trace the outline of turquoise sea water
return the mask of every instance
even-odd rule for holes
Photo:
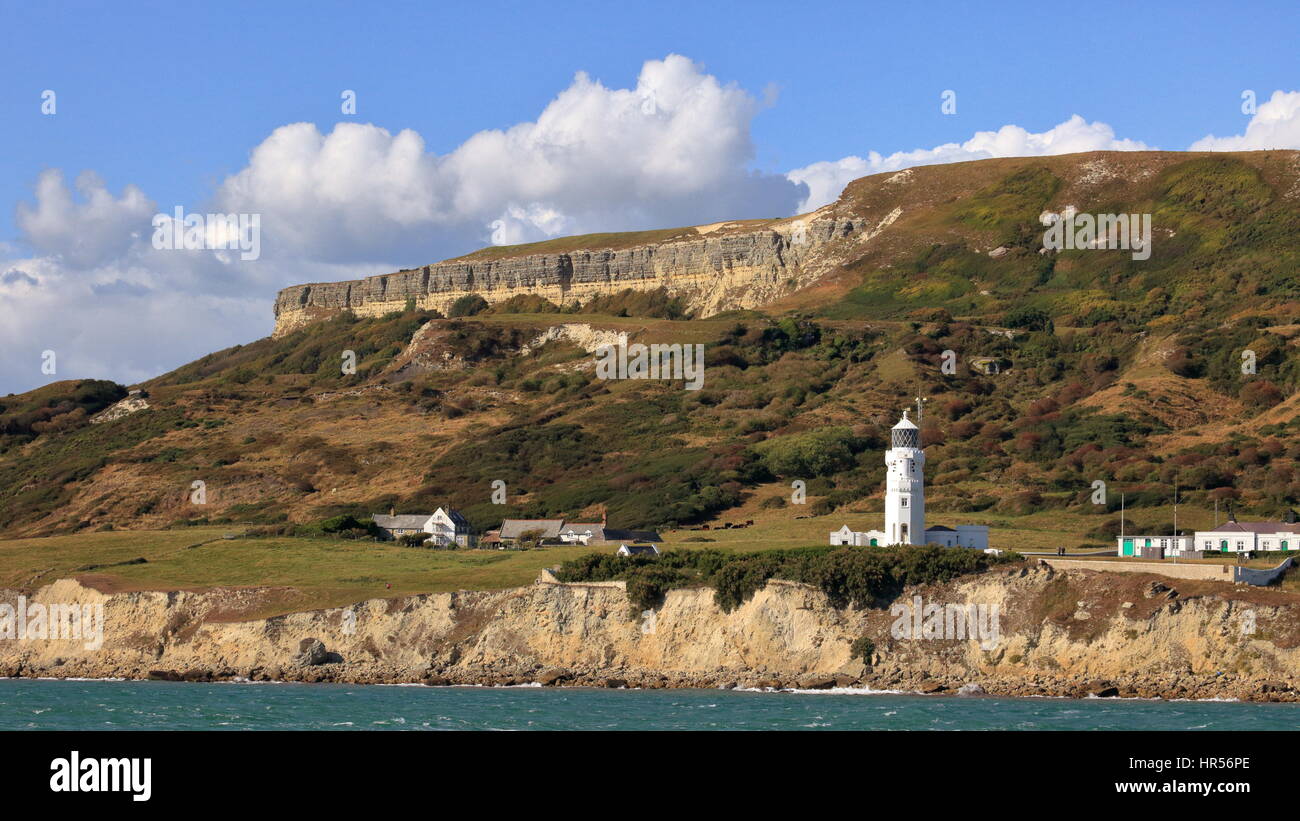
[[[615,690],[520,687],[506,688],[223,683],[218,684],[124,681],[71,681],[0,679],[0,729],[119,730],[123,729],[258,730],[772,730],[830,729],[835,730],[1300,730],[1300,704],[1268,704],[1095,699],[1084,700],[939,697],[855,692],[778,693],[705,690]]]

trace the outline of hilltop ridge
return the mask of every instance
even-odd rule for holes
[[[1167,205],[1196,205],[1195,201],[1166,202],[1177,168],[1201,162],[1210,166],[1192,170],[1191,178],[1227,175],[1206,196],[1232,197],[1259,183],[1293,201],[1300,190],[1300,153],[1294,151],[1220,152],[1109,152],[988,160],[913,168],[863,177],[848,184],[837,201],[811,213],[788,218],[726,222],[703,226],[565,237],[521,245],[488,247],[450,260],[349,281],[295,285],[279,291],[274,307],[276,337],[346,310],[360,316],[380,316],[408,305],[446,314],[458,299],[476,294],[492,305],[520,295],[542,298],[560,307],[627,290],[664,292],[701,317],[730,310],[819,303],[845,295],[863,270],[905,267],[928,246],[952,247],[980,255],[1001,247],[1012,252],[995,267],[1033,279],[1052,271],[1015,250],[1030,252],[1042,229],[1035,220],[1042,211],[1070,207],[1108,212],[1169,211]],[[950,279],[927,287],[930,295],[964,289]],[[973,282],[988,264],[975,265],[968,258],[961,273]],[[1156,232],[1161,244],[1178,236],[1165,219]],[[914,270],[920,280],[932,279],[928,270]]]
[[[690,310],[705,315],[728,309],[759,307],[811,281],[823,272],[827,246],[861,231],[862,221],[821,212],[785,220],[719,224],[686,229],[579,236],[521,246],[489,248],[445,262],[352,281],[298,285],[280,291],[275,302],[276,337],[345,309],[361,316],[377,316],[399,309],[410,300],[418,308],[447,313],[458,299],[475,294],[492,304],[520,295],[540,297],[561,306],[628,289],[644,291],[662,289],[671,297],[681,297]]]

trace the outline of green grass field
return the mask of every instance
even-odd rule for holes
[[[437,551],[401,547],[391,543],[307,538],[221,539],[224,533],[237,533],[240,529],[199,527],[178,530],[98,533],[43,538],[0,541],[0,583],[10,587],[34,587],[67,577],[78,577],[102,590],[200,590],[215,587],[294,587],[306,598],[296,598],[293,610],[337,606],[375,597],[469,589],[490,589],[525,585],[537,579],[540,569],[588,551],[584,547],[527,551]],[[143,557],[147,563],[111,565]]]
[[[114,590],[197,589],[218,586],[291,586],[318,595],[332,605],[379,595],[509,587],[532,583],[541,569],[595,550],[613,551],[615,547],[554,546],[533,550],[427,550],[366,541],[287,537],[222,539],[223,535],[243,532],[238,526],[146,531],[117,531],[0,541],[0,584],[10,587],[34,587],[68,576],[90,577],[99,586]],[[660,549],[768,550],[826,544],[828,533],[846,521],[855,527],[874,526],[871,515],[842,514],[802,519],[787,510],[757,512],[755,527],[704,531],[682,530],[664,531]],[[1015,549],[1051,549],[1059,539],[1078,539],[1052,526],[1061,519],[1049,515],[1021,517],[1015,531],[1003,531],[996,515],[962,514],[961,519],[995,526],[994,543]],[[121,564],[142,557],[146,563]]]
[[[593,551],[614,551],[616,546],[560,546],[529,550],[427,550],[366,541],[288,537],[224,539],[223,535],[243,533],[239,526],[143,531],[117,531],[0,541],[0,586],[31,589],[61,578],[76,577],[105,591],[204,589],[216,587],[260,587],[293,588],[296,592],[278,612],[339,606],[370,598],[459,590],[503,589],[532,583],[542,569]],[[855,529],[879,528],[883,523],[881,514],[839,512],[824,516],[796,519],[797,508],[755,510],[723,517],[722,522],[756,521],[750,528],[662,531],[661,549],[717,549],[730,552],[782,549],[826,544],[829,532],[846,523]],[[1052,551],[1064,544],[1071,553],[1090,543],[1094,548],[1104,543],[1080,537],[1101,518],[1058,510],[1018,517],[987,513],[932,513],[932,522],[989,524],[991,545],[1017,551]],[[1272,566],[1277,562],[1260,558],[1250,566]],[[124,564],[142,557],[145,563]]]

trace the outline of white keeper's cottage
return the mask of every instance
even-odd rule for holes
[[[420,533],[429,534],[424,543],[447,547],[454,545],[468,548],[477,546],[477,540],[469,523],[462,514],[455,510],[439,507],[433,514],[396,514],[391,508],[389,515],[373,514],[372,519],[385,533],[391,540],[407,535]]]
[[[1227,521],[1204,531],[1195,531],[1194,535],[1123,535],[1117,538],[1118,555],[1122,557],[1135,556],[1176,557],[1191,553],[1199,555],[1300,550],[1300,525],[1292,511],[1283,521],[1238,522],[1231,512]]]
[[[1230,515],[1228,521],[1206,531],[1196,531],[1194,549],[1210,553],[1237,553],[1257,551],[1286,551],[1300,549],[1300,524],[1293,522],[1266,521],[1262,522],[1237,522],[1234,515]]]
[[[939,525],[927,527],[925,521],[924,475],[925,455],[920,437],[919,427],[908,418],[908,411],[903,411],[903,418],[891,429],[891,448],[884,453],[886,466],[885,527],[883,531],[854,531],[847,524],[830,534],[830,545],[874,546],[938,544],[943,546],[988,549],[988,527],[979,525],[959,525],[955,528]]]

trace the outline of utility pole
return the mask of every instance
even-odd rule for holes
[[[1117,556],[1123,557],[1123,547],[1125,532],[1125,508],[1124,493],[1121,491],[1121,523],[1120,548],[1117,552]]]
[[[1173,526],[1174,562],[1176,564],[1178,555],[1181,549],[1181,543],[1177,526],[1178,496],[1178,489],[1175,483],[1174,490]]]

